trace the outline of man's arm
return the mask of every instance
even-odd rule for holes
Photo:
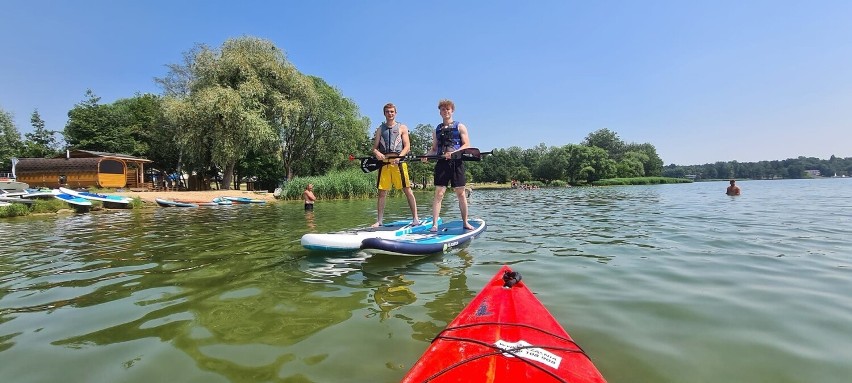
[[[410,151],[410,144],[409,131],[407,125],[400,125],[400,135],[402,139],[403,144],[403,148],[399,154],[399,156],[406,156]]]

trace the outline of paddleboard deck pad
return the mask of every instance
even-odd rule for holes
[[[462,221],[458,220],[440,224],[437,232],[426,231],[407,234],[393,238],[365,238],[361,244],[361,249],[368,253],[410,256],[419,256],[439,253],[443,253],[466,244],[483,233],[487,227],[485,221],[480,219],[469,219],[468,223],[475,228],[471,230],[464,229]]]
[[[72,205],[77,206],[84,207],[88,207],[92,206],[91,201],[87,199],[64,193],[58,193],[53,196],[56,198],[64,201]]]
[[[411,226],[411,220],[402,220],[386,223],[379,227],[364,227],[328,233],[309,233],[302,236],[301,243],[303,247],[310,250],[327,251],[354,251],[359,250],[364,239],[376,237],[379,238],[396,238],[407,234],[425,232],[431,228],[432,224],[432,218],[420,220],[420,224],[416,226]],[[439,223],[443,221],[439,217]]]
[[[68,194],[77,197],[103,202],[110,203],[121,204],[125,205],[131,202],[130,198],[114,195],[101,194],[82,191],[78,191],[62,187],[58,188],[61,193]]]

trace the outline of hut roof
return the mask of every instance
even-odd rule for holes
[[[89,171],[96,170],[100,161],[104,160],[104,158],[98,157],[93,157],[89,158],[72,158],[68,159],[62,158],[54,158],[50,159],[44,158],[24,158],[20,159],[16,166],[17,172],[58,171],[70,172],[77,171]]]
[[[123,154],[77,149],[75,150],[71,150],[66,153],[56,155],[54,158],[66,158],[66,156],[72,158],[90,158],[94,157],[107,158],[116,158],[131,162],[144,163],[149,163],[154,161],[147,159]]]

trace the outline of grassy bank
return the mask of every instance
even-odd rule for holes
[[[0,206],[0,218],[14,217],[21,216],[26,216],[32,214],[53,214],[65,210],[72,210],[76,209],[64,201],[54,198],[48,199],[35,199],[31,205],[19,203],[13,203],[8,206]],[[130,209],[139,209],[145,206],[143,201],[138,197],[132,199],[129,205]],[[103,208],[102,202],[96,201],[92,201],[91,210],[98,210]]]

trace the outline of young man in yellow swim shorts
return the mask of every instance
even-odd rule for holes
[[[396,105],[389,103],[382,108],[386,121],[376,129],[373,142],[373,155],[384,163],[379,170],[377,187],[379,191],[377,205],[377,220],[373,227],[382,226],[384,209],[388,192],[391,188],[402,189],[406,197],[413,216],[412,225],[419,225],[419,221],[415,197],[412,191],[406,162],[400,162],[400,158],[410,153],[410,144],[408,127],[396,121]]]

